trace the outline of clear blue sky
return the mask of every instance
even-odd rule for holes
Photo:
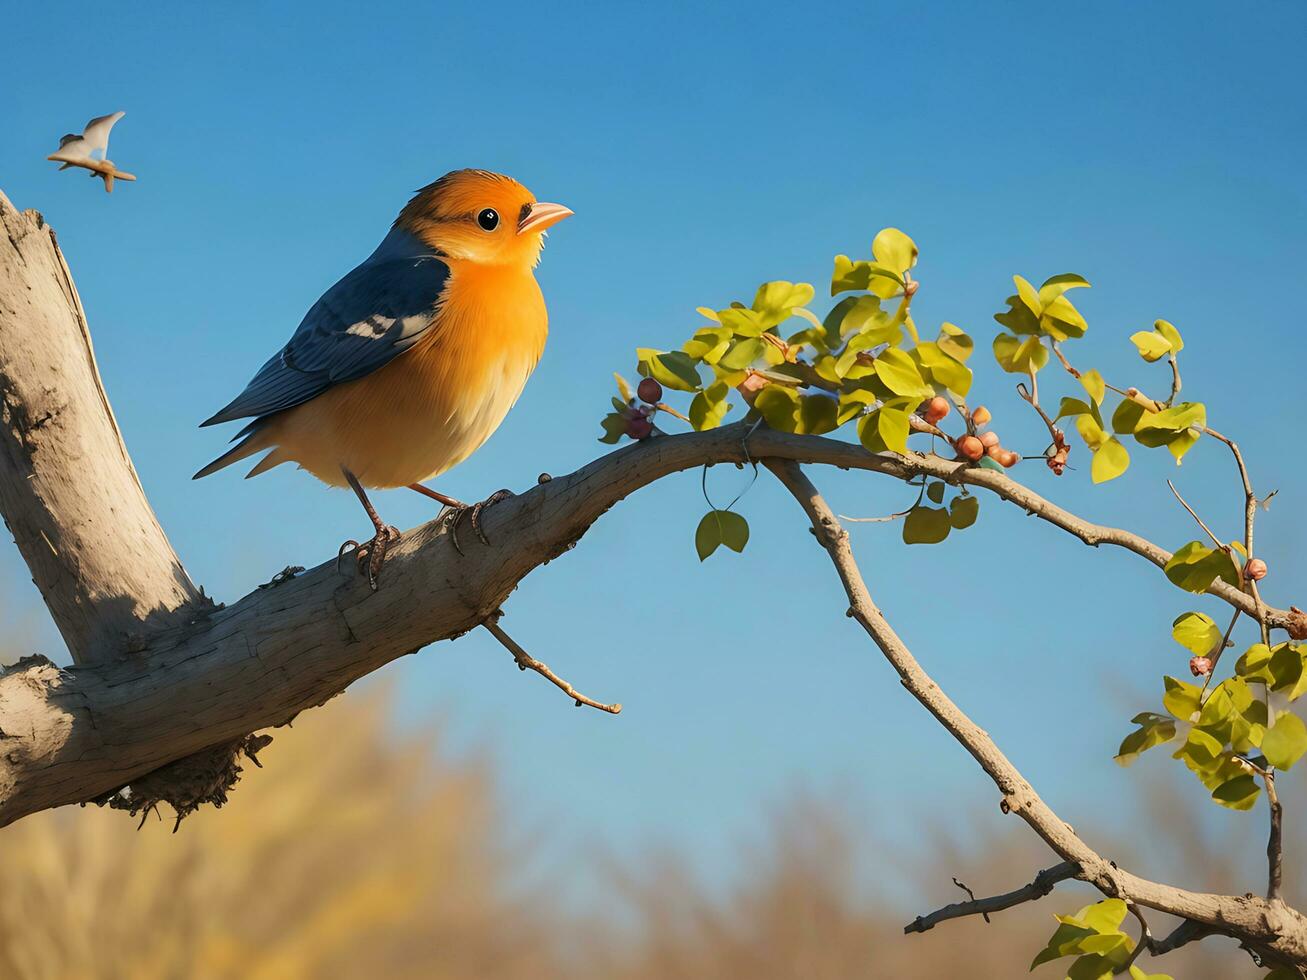
[[[593,457],[614,369],[632,373],[635,345],[677,345],[695,324],[694,306],[747,298],[765,278],[826,282],[834,253],[865,254],[877,228],[898,225],[920,243],[918,322],[955,321],[988,343],[1011,276],[1080,272],[1095,284],[1078,302],[1092,325],[1076,356],[1114,378],[1162,385],[1164,370],[1141,365],[1125,337],[1164,315],[1186,333],[1185,390],[1209,402],[1212,424],[1242,438],[1261,488],[1282,490],[1260,536],[1274,603],[1304,600],[1303,457],[1289,427],[1302,418],[1301,279],[1307,252],[1301,4],[1129,3],[873,4],[802,10],[794,4],[312,4],[141,5],[129,11],[50,3],[10,12],[0,80],[0,186],[18,206],[41,209],[58,230],[87,307],[106,383],[147,491],[194,579],[231,602],[290,562],[313,566],[365,527],[355,500],[286,467],[247,483],[234,470],[195,484],[188,477],[222,447],[223,434],[197,429],[283,341],[318,294],[372,249],[412,189],[457,166],[502,169],[577,214],[553,233],[540,270],[553,330],[542,364],[499,434],[441,485],[463,499],[569,470]],[[730,866],[723,845],[756,832],[760,809],[800,785],[848,787],[877,813],[874,833],[909,845],[921,820],[997,824],[995,797],[963,752],[936,728],[844,615],[836,582],[790,500],[761,478],[740,503],[754,530],[747,554],[696,561],[691,535],[703,508],[695,473],[644,491],[608,514],[571,554],[529,577],[507,605],[507,625],[533,651],[590,692],[628,706],[619,718],[575,710],[542,680],[519,673],[488,637],[475,634],[386,668],[408,717],[443,716],[455,745],[490,747],[503,762],[505,799],[562,854],[600,839],[625,854],[655,839],[687,843],[710,869]],[[1132,557],[1092,551],[988,499],[977,527],[939,547],[906,549],[887,525],[857,527],[853,538],[878,599],[923,661],[1077,827],[1113,810],[1149,768],[1122,773],[1109,759],[1133,711],[1153,706],[1160,673],[1185,669],[1168,624],[1192,603]],[[1034,464],[1019,475],[1096,519],[1142,528],[1172,548],[1195,535],[1162,482],[1175,469],[1141,455],[1124,480],[1093,490],[1084,468],[1058,481]],[[108,195],[79,172],[59,173],[43,159],[62,133],[121,107],[111,156],[141,179]],[[1177,474],[1183,491],[1232,535],[1239,501],[1226,454],[1201,444]],[[4,617],[16,644],[52,652],[59,643],[13,549],[3,559]],[[1038,451],[1039,427],[982,350],[978,386],[1010,444]],[[814,474],[843,513],[883,514],[905,503],[905,489],[877,478]],[[409,527],[433,515],[425,500],[399,491],[377,498],[389,520]],[[711,476],[722,498],[745,478],[733,470]]]

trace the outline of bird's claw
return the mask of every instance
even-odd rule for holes
[[[358,570],[361,574],[366,570],[370,589],[375,592],[378,587],[378,578],[386,557],[390,544],[399,539],[401,532],[395,526],[385,526],[378,529],[373,538],[364,545],[352,539],[348,540],[341,545],[337,557],[337,571],[339,571],[341,558],[352,548]]]
[[[514,496],[512,490],[500,489],[482,501],[469,506],[447,508],[443,518],[449,531],[452,543],[460,555],[465,554],[458,537],[458,526],[464,515],[468,516],[473,530],[481,542],[487,546],[491,543],[481,526],[481,514],[489,506]]]

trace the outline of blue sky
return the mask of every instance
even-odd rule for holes
[[[1092,326],[1073,353],[1120,383],[1162,386],[1164,369],[1141,364],[1126,337],[1162,316],[1185,331],[1185,392],[1208,402],[1212,425],[1242,439],[1260,487],[1281,491],[1260,532],[1270,600],[1282,606],[1303,596],[1302,457],[1298,450],[1304,346],[1296,297],[1307,252],[1304,116],[1298,42],[1307,32],[1302,5],[1186,3],[842,5],[801,11],[792,4],[315,4],[140,5],[129,17],[53,2],[12,13],[0,84],[0,189],[56,226],[87,308],[106,384],[149,495],[194,579],[231,602],[288,563],[315,565],[365,528],[355,500],[284,467],[247,484],[233,470],[195,484],[189,475],[221,449],[223,435],[197,429],[285,339],[315,297],[375,246],[412,189],[457,166],[500,169],[577,212],[552,235],[539,274],[551,311],[551,343],[520,404],[486,447],[440,483],[445,492],[469,499],[592,459],[614,369],[632,374],[634,346],[675,346],[695,325],[694,306],[746,299],[768,278],[827,282],[834,253],[865,255],[878,228],[900,226],[920,244],[918,323],[958,322],[987,344],[1013,272],[1035,280],[1073,270],[1095,283],[1077,302]],[[575,709],[479,633],[388,667],[407,719],[441,716],[455,746],[490,748],[504,765],[503,794],[525,826],[543,827],[558,855],[599,840],[623,854],[660,840],[685,844],[710,869],[730,869],[733,841],[756,833],[760,809],[799,786],[838,787],[867,804],[877,836],[910,848],[922,820],[989,827],[1001,819],[985,779],[909,697],[844,613],[836,581],[789,498],[760,478],[739,504],[754,528],[747,554],[696,561],[691,536],[703,508],[697,473],[643,491],[608,514],[571,554],[529,577],[507,605],[507,628],[588,693],[627,705],[619,719]],[[905,549],[894,526],[859,526],[853,536],[876,597],[923,661],[1076,827],[1125,820],[1122,802],[1158,761],[1122,773],[1109,759],[1130,715],[1154,703],[1161,673],[1185,669],[1168,624],[1193,603],[1129,555],[1093,552],[989,499],[975,528],[938,547]],[[1164,486],[1167,475],[1227,534],[1237,531],[1238,489],[1222,447],[1203,444],[1179,470],[1142,454],[1122,481],[1092,489],[1084,467],[1059,481],[1034,464],[1017,473],[1095,520],[1126,524],[1173,548],[1197,535]],[[141,179],[106,196],[98,184],[43,161],[62,133],[121,107],[110,156]],[[3,557],[4,615],[15,644],[51,652],[59,642],[13,548]],[[1009,444],[1039,451],[1039,427],[982,348],[977,385]],[[879,478],[813,473],[842,513],[883,514],[905,505],[906,490]],[[388,520],[409,527],[433,515],[417,495],[395,492],[376,498]],[[712,473],[713,493],[728,500],[747,477],[733,470]]]

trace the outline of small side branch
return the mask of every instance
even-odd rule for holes
[[[1030,883],[1004,894],[951,904],[924,916],[920,916],[904,928],[905,934],[925,932],[944,921],[979,914],[988,918],[988,914],[1005,910],[1014,906],[1039,899],[1051,893],[1058,883],[1077,877],[1081,868],[1074,862],[1066,861],[1040,871]]]
[[[616,714],[621,713],[622,707],[621,703],[606,704],[593,699],[579,692],[568,682],[557,675],[544,663],[532,657],[498,625],[498,619],[503,615],[501,611],[496,613],[482,624],[513,656],[521,670],[532,670],[544,677],[574,700],[576,707],[588,706],[607,713]]]
[[[1266,772],[1263,777],[1270,811],[1270,827],[1267,850],[1268,864],[1268,880],[1267,899],[1273,901],[1281,899],[1282,871],[1282,805],[1279,799],[1275,784],[1275,776],[1273,772]]]

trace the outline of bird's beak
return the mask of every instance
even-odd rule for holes
[[[544,202],[538,202],[530,206],[530,210],[525,218],[519,222],[517,234],[521,235],[531,232],[539,232],[549,228],[575,213],[572,210],[560,204]]]

